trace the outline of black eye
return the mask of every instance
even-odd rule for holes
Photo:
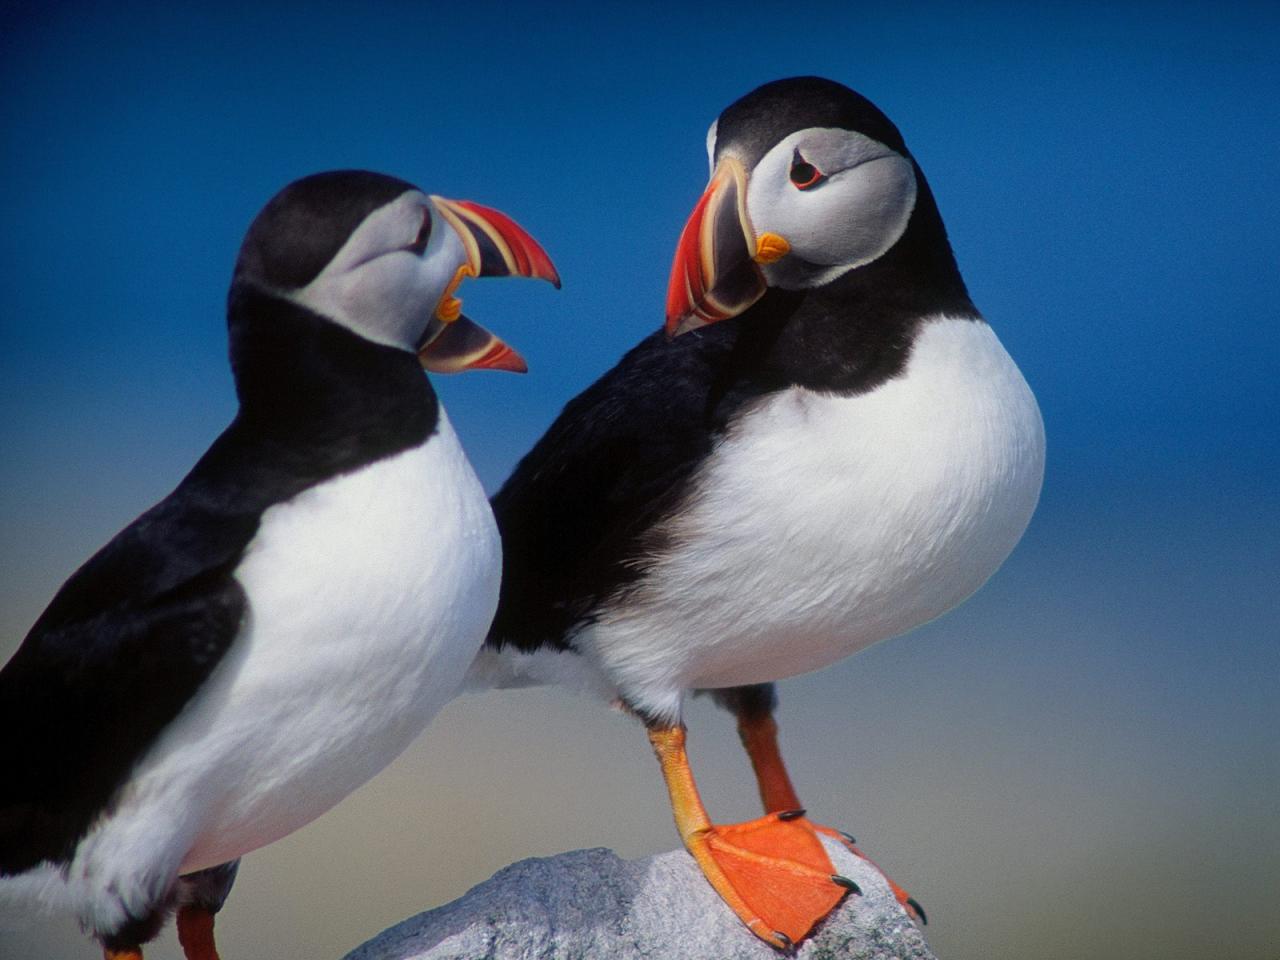
[[[406,248],[410,251],[418,255],[422,255],[424,253],[430,237],[432,226],[432,219],[429,207],[423,207],[423,220],[415,241]]]
[[[813,165],[805,160],[797,151],[794,156],[792,165],[790,169],[790,181],[799,189],[804,190],[812,187],[824,180],[825,176]]]

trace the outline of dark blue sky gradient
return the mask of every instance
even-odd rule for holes
[[[357,165],[396,174],[434,192],[497,206],[541,239],[563,274],[564,290],[512,280],[464,287],[467,313],[509,339],[530,362],[528,376],[477,374],[435,381],[484,482],[494,489],[566,401],[659,323],[673,244],[706,179],[704,132],[721,108],[762,81],[807,72],[833,77],[869,96],[897,123],[932,184],[970,291],[1036,390],[1048,426],[1049,464],[1042,506],[1021,548],[988,587],[952,617],[782,690],[796,764],[808,772],[811,810],[824,804],[883,851],[937,919],[929,934],[942,956],[1059,958],[1104,955],[1273,958],[1280,922],[1265,914],[1280,883],[1280,696],[1280,108],[1280,9],[1273,4],[712,4],[308,4],[4,4],[0,43],[0,268],[5,282],[0,334],[0,654],[14,646],[74,566],[173,485],[234,413],[222,308],[239,240],[258,208],[287,181],[316,170]],[[639,854],[675,843],[658,792],[637,799],[637,819],[658,804],[653,835],[593,822],[523,824],[546,848],[507,843],[396,913],[343,914],[343,947],[518,856],[596,842]],[[501,756],[505,704],[459,707],[472,732],[441,726],[439,743]],[[643,739],[623,726],[609,769],[651,782]],[[1186,891],[1208,897],[1234,949],[1216,949]],[[602,810],[628,791],[587,779]],[[497,774],[478,762],[473,789],[491,793]],[[846,751],[822,723],[856,726]],[[550,722],[557,700],[522,705]],[[235,954],[262,953],[264,933]],[[285,937],[309,957],[304,932]]]

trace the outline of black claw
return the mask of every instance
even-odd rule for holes
[[[786,934],[780,931],[775,930],[772,935],[784,944],[781,949],[788,954],[794,953],[796,946],[793,940]]]
[[[783,811],[778,813],[778,819],[782,821],[791,821],[805,816],[806,811],[803,807],[798,809]]]
[[[837,885],[845,888],[853,893],[861,895],[861,890],[857,883],[849,878],[834,873],[831,877],[831,881]]]
[[[927,925],[928,921],[927,916],[918,901],[913,898],[908,898],[907,903],[915,912],[918,916],[922,925]]]
[[[850,846],[855,846],[857,842],[853,836],[845,831],[838,830],[836,831],[843,840]]]

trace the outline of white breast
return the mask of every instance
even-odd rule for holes
[[[796,388],[774,396],[743,416],[709,459],[689,508],[670,524],[671,552],[658,561],[638,592],[576,638],[633,704],[659,714],[675,715],[683,689],[764,682],[816,669],[936,617],[969,596],[998,568],[1020,538],[1037,503],[1043,473],[1044,431],[1034,395],[988,325],[938,317],[920,329],[905,373],[862,396],[838,397]]]
[[[113,813],[82,843],[72,871],[101,879],[106,870],[147,868],[149,877],[116,877],[113,884],[127,905],[131,889],[225,861],[283,837],[327,810],[397,756],[453,694],[481,644],[496,607],[500,570],[500,542],[487,500],[442,409],[438,430],[425,444],[319,486],[268,510],[236,573],[249,598],[248,620],[239,638],[191,703],[144,758]]]

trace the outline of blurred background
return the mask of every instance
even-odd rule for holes
[[[705,181],[704,133],[722,107],[765,80],[803,73],[825,74],[867,94],[895,120],[932,183],[970,290],[1037,392],[1049,433],[1049,463],[1042,504],[1020,548],[976,598],[943,619],[820,673],[781,684],[784,749],[814,819],[844,827],[927,907],[929,940],[942,958],[1280,958],[1280,309],[1280,9],[1273,4],[609,4],[211,4],[0,3],[0,277],[0,654],[9,655],[65,577],[91,552],[174,485],[235,413],[224,339],[223,297],[241,235],[260,206],[287,181],[320,169],[355,166],[391,172],[447,196],[474,199],[510,212],[548,247],[565,280],[562,292],[534,284],[476,284],[466,289],[467,312],[517,345],[532,367],[527,377],[482,373],[436,382],[482,479],[492,491],[565,403],[659,323],[673,244]],[[314,825],[247,858],[218,928],[225,958],[333,959],[395,921],[452,899],[514,859],[600,844],[634,858],[677,846],[663,787],[640,727],[603,707],[555,690],[459,699],[395,765]],[[688,710],[693,761],[713,815],[724,821],[755,816],[758,802],[728,718],[699,700]],[[98,954],[70,920],[8,916],[0,922],[0,957],[89,958]],[[170,931],[147,957],[181,956]]]

